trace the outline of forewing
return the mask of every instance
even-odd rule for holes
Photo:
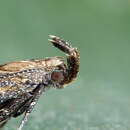
[[[0,80],[0,103],[7,101],[9,99],[16,98],[20,95],[24,95],[22,94],[32,91],[34,89],[31,85],[27,84],[29,85],[26,84],[28,80],[28,79],[23,78],[25,77],[20,77],[16,76],[18,77],[14,77],[10,78],[12,77],[8,78],[5,78]]]
[[[24,69],[33,68],[37,66],[36,62],[33,60],[24,60],[26,61],[22,61],[10,62],[6,64],[2,65],[0,65],[0,73],[14,72],[18,72],[24,70]]]
[[[44,69],[40,67],[37,60],[32,60],[28,61],[23,61],[15,62],[11,62],[7,64],[3,65],[0,66],[0,103],[12,98],[17,98],[17,96],[22,95],[24,93],[30,92],[34,90],[33,89],[37,88],[35,87],[42,82],[44,73]]]

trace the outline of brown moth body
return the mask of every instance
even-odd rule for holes
[[[52,87],[57,88],[64,88],[64,86],[73,81],[77,76],[77,74],[79,70],[79,53],[76,49],[71,47],[67,42],[63,40],[58,37],[50,35],[51,40],[49,40],[54,46],[62,51],[67,54],[67,65],[65,62],[63,58],[61,57],[53,57],[44,59],[34,60],[28,60],[24,61],[12,62],[2,65],[0,65],[0,124],[1,128],[11,117],[16,117],[24,113],[24,117],[18,129],[19,130],[21,130],[29,115],[33,109],[37,102],[37,101],[42,93],[47,89]]]

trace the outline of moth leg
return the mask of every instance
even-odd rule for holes
[[[3,128],[8,121],[8,120],[8,119],[1,122],[0,123],[0,129]]]
[[[20,106],[18,110],[13,116],[13,117],[17,117],[24,113],[29,106],[31,102],[32,97],[33,96],[28,93],[30,96],[22,105],[23,106]]]
[[[34,95],[32,96],[34,96],[30,103],[30,105],[28,107],[25,111],[24,116],[20,124],[20,125],[17,130],[22,130],[22,129],[24,125],[28,120],[28,118],[31,112],[35,106],[40,96],[44,90],[44,86],[43,88],[40,84],[33,92]]]
[[[17,117],[21,115],[25,112],[28,107],[30,103],[31,102],[26,102],[28,103],[24,103],[26,104],[16,112],[16,113],[12,116],[16,118]]]
[[[21,97],[14,99],[7,100],[7,101],[0,104],[0,128],[2,128],[7,121],[15,114],[24,103],[26,100],[27,102],[27,99],[31,96],[26,94]]]

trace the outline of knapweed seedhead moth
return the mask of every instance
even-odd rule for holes
[[[24,114],[24,117],[19,127],[18,126],[18,130],[21,130],[23,126],[27,120],[29,115],[33,109],[37,102],[41,94],[47,90],[47,89],[52,87],[57,88],[64,88],[65,85],[67,85],[73,81],[77,76],[77,74],[79,70],[79,53],[76,48],[70,47],[69,43],[58,37],[50,35],[50,40],[49,40],[53,45],[54,46],[59,49],[63,52],[67,54],[67,65],[63,57],[52,57],[43,59],[35,60],[28,60],[22,61],[12,62],[2,65],[0,65],[0,127],[3,127],[6,122],[12,117],[17,117],[23,114]]]

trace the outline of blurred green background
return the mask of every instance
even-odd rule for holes
[[[69,85],[66,89],[60,90],[49,90],[46,94],[41,97],[27,124],[24,128],[26,130],[97,130],[130,130],[130,68],[130,23],[130,1],[128,0],[73,0],[0,0],[0,63],[2,64],[11,61],[36,58],[41,58],[55,56],[65,56],[59,51],[50,45],[47,40],[49,34],[56,35],[68,40],[76,47],[80,50],[81,57],[80,72],[76,81]],[[5,130],[15,130],[19,123],[20,123],[21,117],[10,120],[8,124],[6,125]]]

